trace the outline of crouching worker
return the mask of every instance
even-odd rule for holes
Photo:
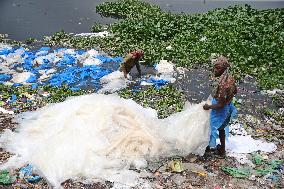
[[[235,84],[235,80],[229,73],[229,69],[230,65],[227,58],[221,55],[214,63],[214,76],[219,77],[219,81],[215,85],[215,89],[213,92],[213,96],[212,105],[205,104],[203,107],[204,110],[212,109],[210,117],[210,124],[211,130],[209,146],[207,148],[207,152],[212,148],[216,148],[216,140],[219,135],[221,145],[217,145],[217,153],[224,158],[225,154],[225,145],[226,137],[229,133],[229,129],[228,125],[231,117],[236,116],[237,110],[232,102],[233,96],[237,93],[237,89]]]
[[[139,50],[141,49],[134,51],[126,55],[123,62],[120,66],[119,70],[122,72],[123,72],[125,78],[127,78],[127,74],[130,73],[131,69],[135,66],[136,66],[139,76],[138,74],[138,77],[141,77],[141,69],[139,63],[139,61],[144,54],[143,50]]]

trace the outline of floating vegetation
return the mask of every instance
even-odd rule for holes
[[[122,55],[128,51],[139,47],[145,50],[145,60],[153,63],[157,62],[161,59],[166,59],[172,61],[179,66],[190,67],[195,64],[200,63],[207,63],[213,54],[222,54],[229,57],[233,66],[232,70],[238,79],[247,74],[248,74],[256,77],[263,88],[284,88],[284,69],[282,69],[284,58],[284,50],[283,46],[284,38],[284,9],[256,10],[247,5],[230,7],[225,9],[216,9],[203,14],[190,15],[182,14],[176,14],[163,11],[157,6],[137,0],[121,0],[119,1],[103,3],[97,7],[97,12],[105,16],[111,16],[125,19],[111,25],[107,28],[112,35],[105,38],[94,37],[90,38],[74,37],[64,32],[58,32],[48,40],[49,44],[57,44],[83,48],[99,46],[106,51],[118,55]],[[95,24],[94,28],[97,32],[98,25]]]
[[[129,99],[129,98],[134,100],[135,101],[139,104],[145,107],[150,107],[156,110],[157,110],[159,118],[163,118],[167,117],[173,113],[178,112],[179,112],[183,109],[185,101],[185,99],[182,93],[176,89],[171,85],[169,85],[157,90],[153,87],[151,87],[137,91],[132,89],[125,89],[119,92],[119,95],[124,98]]]

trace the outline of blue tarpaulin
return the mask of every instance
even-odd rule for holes
[[[11,79],[13,77],[11,75],[7,74],[0,74],[0,81],[7,81]]]

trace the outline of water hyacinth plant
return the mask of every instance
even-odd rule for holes
[[[86,48],[99,46],[104,50],[114,55],[122,55],[131,49],[140,48],[145,49],[145,61],[154,63],[162,59],[166,59],[172,61],[178,66],[190,67],[196,64],[208,63],[212,54],[221,54],[228,56],[233,66],[232,70],[236,77],[240,78],[245,75],[248,74],[256,77],[261,87],[266,88],[284,88],[284,71],[283,67],[284,55],[284,50],[283,46],[284,38],[284,9],[279,9],[259,10],[253,9],[249,6],[236,6],[223,9],[216,9],[203,14],[188,15],[182,13],[178,14],[166,12],[162,10],[157,6],[137,0],[121,0],[112,2],[106,2],[97,6],[97,12],[105,16],[111,16],[123,19],[109,26],[107,30],[113,34],[106,38],[99,38],[95,37],[89,38],[75,37],[62,32],[54,35],[60,38],[53,37],[49,42],[60,41],[61,45],[63,44],[75,47]],[[97,29],[99,25],[95,24],[94,28]]]
[[[178,112],[180,112],[183,108],[185,101],[185,99],[183,93],[176,89],[171,85],[169,85],[157,90],[153,87],[151,87],[137,91],[130,89],[125,89],[119,92],[119,96],[123,98],[130,99],[128,98],[132,99],[144,107],[150,107],[156,110],[157,110],[159,118],[163,118],[167,117],[173,113]]]

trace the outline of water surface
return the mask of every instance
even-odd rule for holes
[[[97,22],[107,24],[114,22],[116,20],[109,18],[104,18],[95,12],[95,6],[107,0],[0,0],[0,33],[5,33],[9,34],[10,38],[18,40],[24,40],[31,37],[34,38],[41,38],[45,35],[49,35],[63,28],[65,31],[75,33],[90,32],[90,29],[94,22]],[[144,0],[147,2],[158,4],[163,9],[167,11],[178,12],[184,12],[192,14],[205,12],[217,8],[222,8],[239,4],[249,4],[254,8],[261,9],[280,8],[284,8],[284,1],[267,2],[261,1],[262,2],[248,1],[210,1],[198,0],[194,1],[186,0]]]

